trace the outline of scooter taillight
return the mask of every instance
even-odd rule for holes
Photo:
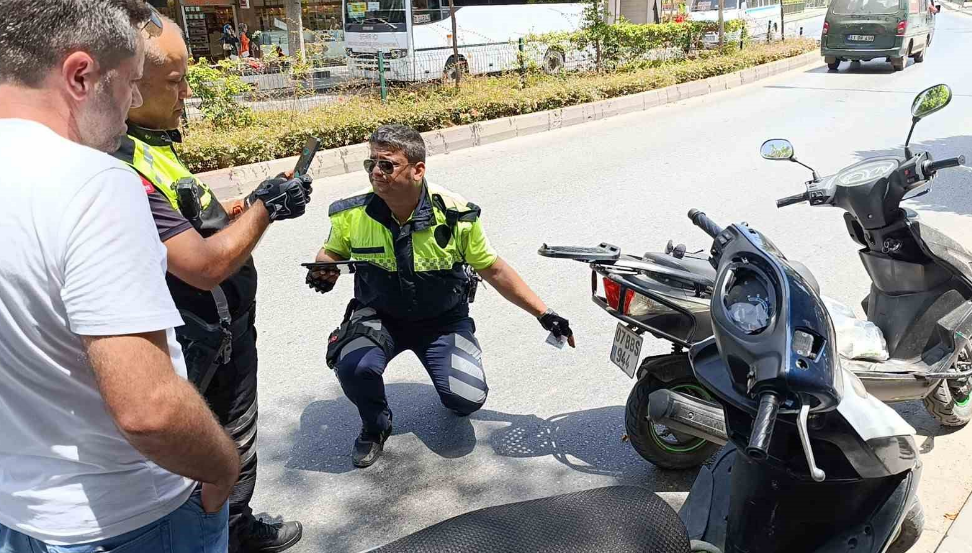
[[[623,314],[627,314],[633,295],[630,289],[626,295],[623,308],[621,306],[621,285],[604,276],[603,280],[605,293],[605,298],[609,306]]]
[[[621,285],[604,276],[604,298],[607,302],[609,307],[625,315],[628,315],[628,310],[631,306],[631,301],[634,297],[634,293],[629,289],[624,297],[624,303],[622,306],[621,297]]]
[[[603,281],[605,293],[605,298],[609,306],[618,311],[620,303],[621,289],[620,285],[604,276]]]

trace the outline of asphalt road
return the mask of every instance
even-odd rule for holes
[[[800,159],[826,175],[867,156],[900,151],[909,128],[911,98],[927,86],[946,81],[956,94],[951,106],[918,125],[914,145],[939,157],[972,153],[972,72],[968,72],[968,54],[972,49],[972,18],[950,12],[939,16],[937,36],[925,62],[894,74],[888,64],[874,62],[828,74],[825,67],[797,71],[738,89],[644,112],[430,158],[430,178],[483,206],[483,220],[493,243],[550,305],[569,318],[578,336],[578,349],[558,351],[543,342],[546,334],[533,319],[503,301],[494,290],[481,290],[474,308],[491,394],[483,411],[461,420],[442,409],[421,365],[410,352],[394,360],[386,374],[386,386],[395,415],[395,430],[378,465],[365,470],[353,470],[348,457],[360,420],[322,359],[328,332],[339,323],[353,287],[347,278],[325,297],[306,289],[298,262],[311,260],[328,233],[327,204],[367,186],[363,172],[316,181],[314,202],[303,219],[275,224],[255,254],[261,275],[257,324],[261,336],[259,472],[255,512],[300,519],[307,530],[295,552],[356,552],[376,546],[459,513],[496,504],[621,483],[648,487],[678,505],[691,485],[695,473],[657,471],[623,442],[623,405],[633,383],[607,359],[616,322],[589,301],[589,271],[579,263],[540,258],[535,252],[541,243],[587,245],[610,241],[633,253],[661,249],[671,237],[695,249],[708,248],[707,238],[684,217],[690,206],[702,209],[718,222],[745,221],[765,232],[789,256],[804,261],[815,273],[827,295],[856,306],[870,286],[838,211],[797,205],[778,212],[773,199],[801,191],[808,172],[794,164],[766,162],[757,155],[760,143],[770,137],[790,138]],[[945,432],[916,404],[897,408],[919,432],[925,467],[921,490],[928,520],[919,551],[932,551],[971,490],[969,430]],[[957,170],[937,178],[932,193],[913,203],[926,219],[972,247],[966,235],[972,212],[972,172]],[[648,339],[643,354],[665,351],[667,344]]]

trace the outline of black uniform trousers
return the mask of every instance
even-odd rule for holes
[[[204,396],[220,423],[229,433],[236,444],[241,457],[241,470],[239,478],[229,497],[229,553],[242,552],[241,540],[250,533],[254,518],[249,504],[254,493],[257,475],[257,457],[256,452],[258,413],[257,392],[257,377],[258,355],[256,346],[257,332],[251,321],[247,331],[234,339],[231,360],[218,368]]]

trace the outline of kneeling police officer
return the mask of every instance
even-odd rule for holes
[[[329,209],[331,232],[316,260],[330,262],[352,259],[369,262],[356,268],[355,293],[341,326],[330,336],[327,358],[347,397],[357,406],[363,427],[352,448],[352,464],[367,468],[377,460],[392,429],[392,413],[386,399],[382,376],[388,362],[402,351],[413,350],[427,370],[444,406],[459,416],[467,416],[484,406],[488,392],[475,327],[468,305],[474,297],[479,274],[509,301],[536,317],[544,328],[574,347],[574,339],[568,321],[549,309],[512,268],[491,248],[479,219],[480,209],[459,196],[425,181],[426,148],[420,133],[398,124],[381,127],[370,137],[371,157],[363,163],[373,186],[365,192],[333,203]],[[307,284],[323,293],[331,290],[338,275],[332,271],[308,271]]]

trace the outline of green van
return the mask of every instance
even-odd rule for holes
[[[929,0],[833,0],[827,12],[821,38],[821,51],[830,70],[837,71],[842,61],[867,61],[884,58],[891,63],[895,71],[903,71],[910,56],[917,63],[921,63],[933,38],[935,26],[935,17],[929,8]]]

